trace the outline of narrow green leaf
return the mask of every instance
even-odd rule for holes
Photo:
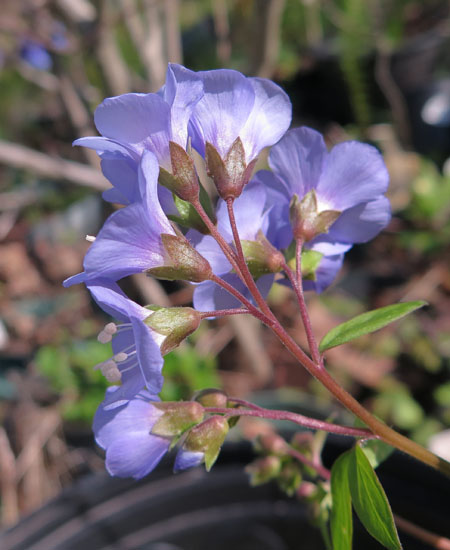
[[[331,491],[332,497],[331,520],[331,531],[333,546],[333,550],[352,550],[353,524],[351,501],[351,495],[349,485],[349,465],[353,451],[347,451],[341,455],[334,463],[331,472]]]
[[[368,439],[360,442],[359,444],[369,461],[373,469],[375,469],[391,455],[394,450],[392,446],[379,439]],[[368,428],[368,426],[358,418],[356,418],[354,423],[355,427]]]
[[[361,448],[357,444],[352,452],[349,464],[349,483],[351,496],[354,508],[361,522],[370,534],[384,546],[389,550],[401,550],[402,547],[398,536],[389,502],[383,489],[369,461]]]
[[[380,329],[406,315],[426,305],[426,301],[414,301],[395,304],[380,308],[362,314],[335,327],[326,334],[320,343],[319,348],[321,352],[340,345],[366,334],[368,334]]]

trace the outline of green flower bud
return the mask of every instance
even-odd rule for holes
[[[295,239],[301,239],[306,243],[318,235],[323,233],[327,233],[332,224],[339,218],[341,212],[333,210],[326,210],[319,212],[316,193],[313,188],[300,200],[297,194],[292,197],[290,205],[290,220]]]
[[[287,445],[284,439],[280,435],[273,433],[275,434],[266,434],[258,436],[254,443],[256,451],[272,455],[282,456],[286,455]]]
[[[205,146],[205,155],[207,171],[208,175],[212,178],[217,189],[220,197],[225,200],[229,198],[236,198],[240,196],[244,187],[248,182],[251,176],[256,160],[251,161],[247,166],[245,159],[245,151],[241,139],[238,137],[233,143],[224,159],[223,160],[213,145],[207,142]]]
[[[266,456],[258,459],[248,465],[245,470],[250,476],[250,484],[253,486],[257,486],[268,482],[273,479],[277,478],[281,469],[281,462],[278,456]]]
[[[242,247],[245,258],[250,271],[253,277],[257,278],[265,274],[272,273],[276,273],[282,270],[284,259],[283,254],[271,244],[260,229],[257,235],[257,240],[253,241],[241,240]]]
[[[165,437],[170,437],[177,436],[194,426],[203,420],[204,414],[204,409],[199,403],[191,401],[192,402],[156,402],[151,404],[164,412],[154,424],[151,431],[153,434]]]
[[[302,477],[300,467],[298,464],[292,461],[290,461],[283,465],[278,478],[278,484],[281,490],[285,492],[289,496],[293,496],[296,492],[302,481]]]
[[[225,408],[227,405],[228,398],[225,392],[219,389],[212,388],[208,388],[200,391],[195,394],[193,399],[198,402],[205,407]]]
[[[146,325],[159,334],[166,336],[160,347],[161,353],[163,355],[167,354],[179,345],[183,340],[197,329],[201,321],[201,316],[199,312],[192,308],[188,307],[175,307],[167,308],[160,307],[155,311],[143,321]],[[148,306],[150,310],[153,306]]]
[[[204,459],[206,470],[209,471],[218,457],[221,447],[229,430],[229,425],[225,417],[214,415],[191,429],[188,434],[183,446],[188,451],[204,453]]]
[[[164,266],[148,269],[147,273],[158,278],[169,280],[185,280],[193,282],[201,282],[210,279],[212,274],[211,266],[207,260],[196,251],[184,236],[180,235],[162,234],[161,237],[167,256],[167,260]]]

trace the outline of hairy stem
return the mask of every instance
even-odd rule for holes
[[[296,270],[295,274],[286,262],[284,263],[283,268],[291,283],[297,298],[302,320],[305,330],[311,355],[315,363],[323,367],[323,362],[321,358],[316,339],[314,335],[304,296],[303,285],[301,271],[301,258],[302,244],[301,240],[297,240],[296,245]]]
[[[289,421],[304,427],[316,430],[321,430],[345,436],[356,437],[374,437],[370,430],[350,427],[338,425],[308,417],[287,411],[275,410],[259,408],[250,410],[238,408],[221,408],[209,407],[204,410],[210,413],[215,413],[224,414],[228,416],[248,416],[280,421],[284,420]]]
[[[233,309],[229,308],[231,309],[226,309],[210,311],[200,312],[201,319],[212,317],[219,317],[237,315],[246,314],[250,314],[250,311],[246,308],[237,308]]]

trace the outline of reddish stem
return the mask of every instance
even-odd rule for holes
[[[248,268],[243,251],[237,226],[234,214],[233,205],[234,199],[229,197],[226,201],[229,219],[233,235],[234,242],[237,253],[237,258],[242,275],[247,286],[250,292],[263,313],[269,318],[273,318],[273,314],[260,292]]]
[[[321,465],[311,460],[304,455],[302,453],[291,447],[286,450],[288,454],[303,464],[315,470],[321,477],[327,481],[331,479],[331,473],[328,469]]]
[[[224,414],[228,416],[246,416],[262,418],[273,420],[287,420],[307,428],[317,430],[321,430],[346,436],[357,437],[367,437],[374,438],[373,434],[368,430],[338,425],[304,416],[299,414],[287,411],[263,409],[263,408],[253,410],[230,408],[221,408],[209,407],[204,410],[210,413],[215,413]]]
[[[211,280],[226,290],[244,305],[245,305],[248,310],[251,314],[257,318],[262,322],[268,326],[271,326],[271,321],[260,311],[244,296],[236,289],[230,284],[223,279],[219,277],[212,273]]]
[[[249,310],[245,308],[238,309],[238,308],[233,309],[229,309],[217,310],[213,311],[199,312],[202,319],[208,318],[211,317],[221,317],[235,315],[246,314],[250,314]]]
[[[286,262],[283,265],[283,269],[287,275],[291,283],[297,298],[302,320],[307,338],[310,352],[315,363],[323,367],[323,363],[313,331],[309,315],[307,309],[303,291],[302,276],[298,274],[298,266],[295,275]],[[299,261],[298,257],[296,261]],[[300,261],[301,263],[301,256]]]
[[[211,220],[201,204],[199,199],[198,199],[191,203],[206,226],[210,232],[212,237],[215,239],[218,244],[228,260],[231,264],[235,270],[238,275],[242,277],[240,272],[240,268],[235,254],[231,247],[225,240],[221,234]]]

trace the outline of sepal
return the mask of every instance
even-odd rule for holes
[[[184,236],[180,235],[173,235],[165,233],[160,236],[167,255],[167,260],[165,265],[147,270],[146,273],[161,279],[172,280],[186,280],[192,282],[202,282],[210,279],[212,274],[212,270],[208,261],[195,250]]]
[[[211,388],[207,388],[209,389],[204,389],[195,393],[193,399],[198,402],[205,407],[223,408],[227,407],[228,398],[227,394],[223,391],[219,389]]]
[[[144,321],[145,324],[156,332],[166,337],[161,345],[161,354],[164,355],[168,353],[178,346],[183,340],[197,329],[201,321],[201,316],[195,309],[188,307],[174,307],[170,308],[159,308],[150,315]]]
[[[256,241],[242,240],[241,242],[244,255],[249,269],[253,277],[257,278],[263,275],[271,273],[276,273],[281,271],[284,263],[284,255],[270,243],[261,230],[259,230]]]
[[[252,160],[249,164],[246,163],[245,152],[241,139],[238,137],[233,143],[227,153],[223,160],[216,148],[209,141],[205,145],[205,158],[208,175],[212,178],[217,189],[220,197],[225,200],[232,198],[234,199],[240,196],[244,187],[248,183],[257,159]]]
[[[158,436],[169,437],[178,436],[190,428],[203,420],[204,414],[204,408],[197,402],[192,401],[188,402],[157,402],[153,405],[163,412],[153,426],[151,433]]]
[[[281,461],[279,457],[271,455],[260,458],[254,461],[247,466],[245,470],[250,476],[250,483],[252,486],[256,486],[264,484],[279,476],[281,469]]]
[[[200,424],[193,427],[189,432],[182,448],[186,451],[195,452],[201,452],[205,454],[203,459],[207,471],[210,471],[219,454],[222,445],[229,430],[229,426],[226,418],[219,416],[212,416]]]
[[[295,239],[301,239],[306,243],[321,234],[327,233],[332,224],[339,218],[342,212],[335,210],[324,210],[319,212],[316,192],[313,188],[300,200],[297,194],[294,194],[290,202],[289,211],[290,221]]]

